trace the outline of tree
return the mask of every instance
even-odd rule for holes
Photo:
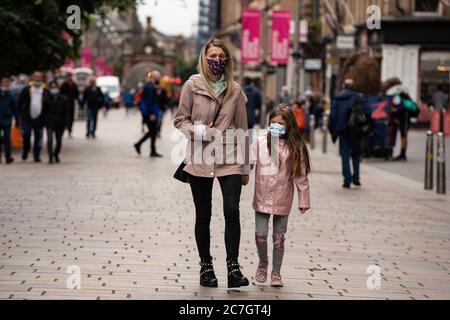
[[[198,60],[194,59],[191,61],[185,61],[181,59],[178,58],[176,61],[174,75],[180,77],[183,83],[188,80],[190,76],[197,73],[197,61]]]
[[[91,15],[97,13],[103,16],[106,8],[124,10],[135,7],[138,0],[6,0],[2,0],[0,6],[0,41],[2,49],[0,53],[0,74],[7,75],[22,73],[28,74],[36,70],[50,70],[62,66],[67,57],[77,59],[79,55],[82,33],[89,25]],[[73,4],[80,8],[81,29],[68,29],[66,23],[69,16],[66,9]],[[64,31],[69,37],[64,39],[63,35]]]

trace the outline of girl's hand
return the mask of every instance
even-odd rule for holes
[[[308,212],[309,208],[299,208],[301,214],[305,214],[306,212],[307,210]]]
[[[249,175],[243,175],[242,178],[242,185],[244,186],[248,185],[249,181]]]

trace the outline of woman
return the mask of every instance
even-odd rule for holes
[[[45,126],[47,129],[47,147],[49,159],[49,163],[52,164],[55,160],[58,164],[60,161],[59,155],[62,145],[62,139],[68,116],[69,106],[67,97],[60,94],[57,82],[52,80],[49,85],[50,96],[45,106]],[[53,137],[56,137],[56,146],[53,151]]]
[[[240,218],[239,205],[242,186],[248,183],[249,166],[236,162],[230,163],[227,156],[226,164],[220,164],[215,157],[213,162],[203,161],[198,161],[198,152],[203,155],[207,148],[212,143],[212,136],[239,129],[247,131],[246,98],[239,85],[232,80],[233,68],[230,52],[222,40],[210,39],[201,51],[198,64],[199,74],[191,76],[189,80],[183,86],[178,109],[174,117],[174,125],[190,139],[191,153],[184,169],[188,174],[196,212],[195,235],[200,258],[200,285],[210,287],[217,287],[218,283],[214,272],[210,250],[210,234],[211,206],[212,191],[214,178],[218,179],[222,190],[225,222],[225,241],[227,256],[228,280],[228,287],[239,287],[249,285],[248,279],[242,275],[238,261],[240,238]],[[228,148],[236,152],[238,147],[236,139],[220,139],[221,143]]]

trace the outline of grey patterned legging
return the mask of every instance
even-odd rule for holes
[[[273,265],[272,272],[280,272],[283,258],[284,254],[284,248],[285,234],[287,230],[288,216],[283,216],[273,215]],[[255,219],[256,232],[255,237],[257,249],[259,258],[261,262],[268,262],[268,252],[267,243],[269,224],[270,214],[256,212]]]

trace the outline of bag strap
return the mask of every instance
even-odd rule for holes
[[[214,127],[216,121],[219,115],[222,108],[223,102],[223,101],[216,100],[218,104],[218,109],[215,115],[212,123],[212,127]]]

